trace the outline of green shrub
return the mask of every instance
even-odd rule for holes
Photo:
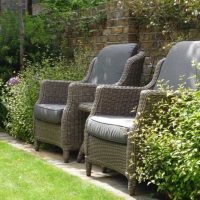
[[[69,0],[71,1],[62,0],[56,1],[58,0],[41,0],[42,4],[43,3],[50,8],[55,11],[67,11],[79,9],[86,8],[88,8],[96,6],[100,3],[106,2],[106,0]]]
[[[19,69],[19,37],[18,39],[19,33],[19,25],[17,14],[16,12],[6,11],[7,12],[2,12],[0,16],[0,44],[1,48],[0,49],[0,78],[5,79],[7,79],[10,73],[15,69]]]
[[[159,32],[160,36],[161,42],[158,46],[161,45],[160,50],[166,55],[168,51],[172,46],[173,44],[179,41],[188,40],[193,40],[195,36],[194,36],[191,29],[199,29],[200,27],[199,18],[200,20],[200,5],[199,1],[193,0],[150,0],[152,1],[144,0],[124,0],[127,2],[130,9],[135,20],[138,21],[138,25],[143,29],[147,29],[149,33],[150,32]],[[155,57],[158,55],[154,53]]]
[[[200,5],[198,1],[177,0],[171,1],[173,0],[153,0],[149,1],[145,0],[126,0],[128,1],[134,16],[139,17],[140,23],[141,24],[142,23],[148,25],[148,27],[155,27],[163,29],[163,31],[173,31],[168,29],[176,24],[177,25],[183,27],[188,27],[190,28],[199,27]]]
[[[86,70],[86,66],[88,66],[88,51],[82,50],[81,53],[75,53],[75,61],[70,63],[62,58],[55,59],[47,58],[43,58],[41,62],[32,63],[28,62],[26,70],[25,70],[18,75],[20,80],[18,84],[11,86],[10,87],[7,83],[4,88],[2,97],[2,101],[8,112],[6,119],[4,122],[5,127],[8,133],[20,139],[30,142],[34,141],[33,140],[32,128],[33,124],[32,118],[33,114],[33,107],[35,103],[38,98],[39,92],[39,85],[42,80],[46,79],[69,80],[80,80],[84,75]]]
[[[65,49],[69,47],[67,46],[62,46],[61,43],[65,41],[65,39],[62,35],[64,31],[64,24],[66,23],[66,19],[65,21],[55,17],[52,13],[48,14],[44,12],[44,13],[39,14],[36,16],[24,15],[25,35],[25,43],[24,47],[25,51],[25,55],[26,59],[31,61],[33,62],[37,62],[42,59],[42,58],[44,54],[47,56],[56,57],[62,54],[67,57],[69,56],[67,54],[63,54]]]
[[[42,59],[43,54],[47,55],[51,55],[51,57],[55,57],[61,54],[62,50],[60,49],[63,48],[64,50],[64,46],[61,46],[61,41],[65,40],[65,38],[61,36],[64,30],[64,26],[58,26],[59,22],[54,20],[54,16],[49,14],[50,15],[46,15],[43,12],[42,14],[35,16],[24,15],[25,36],[25,40],[24,49],[25,58],[33,62],[37,62]],[[14,71],[16,72],[19,71],[19,46],[20,48],[19,41],[19,20],[18,13],[14,11],[3,11],[0,16],[0,47],[1,45],[0,52],[0,66],[1,64],[0,73],[0,78],[6,81],[11,76]],[[61,23],[64,25],[64,22]]]
[[[154,105],[151,115],[144,113],[144,117],[140,120],[142,128],[139,131],[139,140],[140,150],[139,161],[137,170],[137,174],[139,181],[144,181],[148,180],[149,182],[157,185],[159,191],[166,191],[169,196],[173,199],[179,200],[184,199],[196,199],[200,197],[200,128],[200,91],[194,91],[187,89],[180,88],[176,95],[170,90],[167,91],[167,98]],[[138,135],[135,139],[137,139]]]
[[[0,127],[1,129],[4,125],[3,122],[5,119],[5,117],[7,113],[7,111],[5,107],[2,102],[1,97],[0,99]],[[2,88],[4,84],[4,82],[0,77],[0,97],[2,94]]]
[[[70,23],[70,18],[74,13],[71,9],[80,8],[85,8],[97,5],[98,3],[103,1],[97,0],[89,1],[81,0],[67,1],[44,0],[44,2],[47,6],[47,9],[35,16],[31,16],[26,14],[23,15],[25,34],[24,32],[24,55],[25,59],[33,62],[37,62],[41,60],[44,54],[49,56],[53,58],[61,55],[67,58],[71,58],[73,56],[72,51],[69,47],[68,43],[68,39],[65,35],[66,24]],[[14,72],[18,72],[20,68],[19,59],[20,50],[19,39],[19,13],[16,11],[10,11],[3,11],[0,16],[0,59],[0,76],[3,80],[7,81]],[[101,15],[93,17],[90,17],[90,21],[87,23],[82,23],[82,27],[84,27],[84,30],[79,29],[78,31],[82,31],[87,32],[87,27],[92,24],[100,22],[104,16]]]

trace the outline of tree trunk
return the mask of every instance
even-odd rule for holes
[[[20,23],[19,30],[20,28],[19,33],[20,49],[20,70],[23,70],[24,68],[24,36],[25,32],[24,28],[23,13],[23,5],[22,0],[18,0],[19,6],[19,25]]]
[[[27,0],[28,2],[27,7],[29,16],[30,15],[32,15],[32,0]]]

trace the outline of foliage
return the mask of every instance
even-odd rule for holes
[[[37,64],[31,66],[39,65],[40,61],[43,60],[44,55],[52,58],[52,59],[61,54],[65,54],[66,57],[72,57],[72,52],[66,51],[67,47],[61,46],[61,36],[62,32],[51,17],[47,17],[43,14],[33,17],[28,15],[24,15],[25,29],[25,59]],[[0,18],[0,46],[1,44],[0,53],[0,78],[4,83],[7,82],[10,77],[16,75],[19,69],[19,27],[18,14],[14,11],[6,11],[1,13]],[[0,100],[0,126],[2,126],[2,122],[7,111]],[[43,66],[44,62],[40,64]],[[1,93],[1,86],[0,88],[0,95]]]
[[[95,28],[96,29],[95,27],[99,26],[103,26],[105,23],[107,19],[107,16],[105,12],[100,12],[92,16],[87,16],[85,15],[80,18],[77,22],[78,22],[74,27],[75,29],[79,31],[79,35],[81,32],[83,36],[87,37],[91,35],[95,30],[96,32]]]
[[[4,105],[3,104],[1,98],[0,100],[0,129],[4,126],[3,123],[3,122],[5,119],[5,117],[7,113],[7,111]],[[2,89],[4,82],[1,78],[0,80],[0,97],[2,94]]]
[[[183,0],[150,0],[152,1],[144,0],[131,0],[130,3],[132,7],[133,15],[137,16],[140,20],[144,21],[142,22],[148,25],[148,26],[159,27],[166,31],[171,26],[175,24],[180,25],[178,26],[190,27],[199,26],[199,21],[198,21],[200,14],[200,6],[199,1],[195,0],[189,0],[191,1]]]
[[[1,45],[0,52],[0,78],[4,80],[7,80],[14,69],[19,69],[19,41],[18,37],[19,33],[19,24],[17,18],[17,13],[9,11],[6,11],[1,13],[0,18],[0,47]]]
[[[73,1],[66,1],[44,0],[44,2],[48,9],[35,16],[24,14],[25,36],[25,43],[24,48],[25,52],[25,59],[33,62],[37,62],[41,60],[43,55],[44,54],[52,57],[56,57],[60,55],[64,56],[68,58],[72,58],[73,56],[72,50],[69,48],[68,41],[67,37],[65,37],[65,29],[67,24],[71,24],[72,27],[73,25],[70,19],[74,17],[74,12],[72,11],[75,7],[80,8],[84,8],[96,5],[101,2],[100,0],[88,1],[75,0]],[[1,13],[0,18],[0,43],[1,47],[0,52],[0,78],[6,81],[13,73],[19,70],[19,19],[17,11],[6,11]],[[89,28],[94,24],[101,23],[105,18],[104,14],[99,14],[99,16],[91,16],[86,19],[81,20],[80,25],[75,27],[80,31],[85,32],[89,32]]]
[[[17,12],[6,11],[5,12],[1,12],[0,19],[0,47],[1,45],[0,52],[0,97],[2,92],[1,91],[3,83],[7,81],[13,73],[16,73],[14,71],[19,69],[19,41],[18,37],[19,33],[19,24],[17,18]],[[0,99],[0,127],[4,126],[3,125],[3,121],[5,114],[6,116],[6,110]]]
[[[162,38],[168,43],[163,43],[162,50],[168,51],[174,43],[180,41],[185,40],[189,40],[194,39],[190,31],[192,29],[200,29],[200,24],[199,22],[200,18],[200,4],[198,0],[150,0],[152,1],[146,0],[126,0],[130,8],[135,19],[138,20],[139,25],[145,27],[150,30],[162,32]]]
[[[60,48],[61,40],[61,35],[63,32],[64,28],[59,26],[59,23],[54,21],[53,16],[49,15],[41,14],[33,17],[28,15],[24,15],[25,33],[25,55],[26,59],[34,62],[38,62],[41,58],[43,54],[48,55],[54,56],[54,57],[58,56],[61,52],[61,46]],[[19,70],[19,25],[18,14],[14,11],[6,11],[1,13],[0,18],[0,46],[1,44],[0,53],[0,66],[1,64],[0,73],[0,78],[6,81],[13,73]]]
[[[138,141],[140,148],[139,161],[137,169],[137,174],[139,181],[144,181],[148,180],[149,182],[157,185],[159,190],[166,191],[171,198],[176,200],[187,199],[196,199],[200,197],[200,153],[200,91],[196,91],[188,89],[181,88],[174,93],[174,92],[170,90],[165,91],[167,96],[153,106],[153,109],[150,115],[144,112],[138,122],[140,125],[140,129],[138,129],[138,133],[131,139]]]
[[[5,143],[0,142],[0,151],[1,155],[0,164],[1,171],[0,176],[1,183],[0,186],[0,193],[1,199],[6,200],[16,199],[26,200],[24,199],[33,200],[59,200],[114,200],[118,200],[122,199],[100,188],[86,182],[77,177],[72,176],[59,169],[52,166],[43,160],[35,157],[26,152],[17,149]]]
[[[66,33],[66,27],[70,27],[70,31],[74,30],[74,32],[79,34],[79,35],[87,37],[92,33],[94,32],[93,28],[99,25],[104,25],[107,18],[107,16],[105,12],[101,10],[99,12],[95,13],[91,12],[92,7],[98,6],[100,4],[104,2],[106,2],[106,0],[95,0],[91,1],[87,0],[80,0],[66,1],[60,0],[62,1],[50,0],[43,0],[42,2],[44,6],[45,10],[44,15],[46,16],[50,19],[51,23],[55,22],[55,29],[56,29],[60,30],[57,32]],[[62,49],[66,46],[66,41],[62,41],[61,43]],[[78,16],[78,20],[74,20],[77,18]],[[61,41],[63,38],[62,36]]]
[[[61,35],[64,31],[64,27],[59,26],[58,20],[55,21],[53,16],[49,14],[50,15],[45,15],[45,13],[42,13],[36,16],[25,15],[24,17],[25,31],[25,55],[26,59],[31,61],[34,62],[38,62],[44,54],[50,56],[50,55],[55,57],[62,53],[61,46],[60,48],[61,40]]]
[[[78,80],[82,79],[83,75],[85,74],[86,66],[88,66],[88,59],[89,51],[83,49],[76,52],[75,57],[75,61],[70,63],[69,61],[61,57],[57,58],[43,58],[42,61],[32,63],[28,61],[26,70],[25,70],[18,75],[20,80],[18,84],[11,86],[8,84],[5,85],[2,96],[2,101],[8,112],[6,119],[4,122],[6,130],[12,135],[20,139],[31,142],[33,140],[32,129],[32,124],[33,108],[35,103],[38,98],[39,92],[39,85],[42,80],[47,79],[70,80]]]
[[[102,3],[106,1],[107,0],[71,0],[65,1],[67,0],[41,0],[41,2],[45,4],[48,8],[51,8],[51,10],[58,11],[67,11],[79,9],[88,8],[96,6],[100,3]]]

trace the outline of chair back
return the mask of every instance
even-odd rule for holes
[[[179,42],[173,46],[171,50],[169,52],[161,68],[157,83],[156,84],[155,89],[157,89],[160,81],[164,80],[165,81],[163,82],[168,81],[168,85],[172,87],[174,89],[178,89],[179,85],[185,83],[185,87],[188,88],[196,89],[197,87],[197,81],[199,81],[200,75],[200,69],[195,68],[197,67],[192,66],[192,62],[194,61],[198,63],[200,63],[200,41],[182,41],[184,42]]]
[[[104,48],[100,51],[94,64],[88,80],[87,82],[91,83],[100,84],[113,84],[117,82],[118,82],[121,77],[126,63],[129,58],[137,54],[138,50],[138,45],[134,43],[131,43],[127,44],[122,44],[110,45]]]

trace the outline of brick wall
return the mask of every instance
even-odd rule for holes
[[[106,19],[104,23],[100,24],[96,23],[91,26],[92,33],[91,33],[85,37],[83,32],[77,30],[76,26],[80,25],[80,20],[81,22],[83,15],[84,17],[84,12],[77,13],[77,16],[71,19],[70,25],[66,26],[66,32],[65,37],[67,37],[69,41],[69,45],[73,47],[81,43],[85,43],[90,44],[93,48],[96,53],[105,46],[111,44],[121,43],[138,42],[138,26],[134,23],[134,19],[130,15],[130,13],[128,9],[123,1],[112,1],[111,3],[99,5],[96,9],[84,11],[88,14],[87,15],[86,19],[96,15],[105,15]]]
[[[165,57],[168,51],[169,50],[161,48],[169,43],[169,38],[165,37],[159,32],[155,31],[156,30],[147,29],[139,23],[138,19],[134,18],[125,3],[125,0],[117,1],[119,0],[113,0],[108,2],[110,3],[100,5],[100,6],[93,10],[81,11],[75,14],[70,24],[66,26],[66,31],[65,36],[68,40],[68,45],[71,47],[75,47],[81,44],[87,44],[91,45],[94,51],[94,55],[101,49],[105,46],[110,44],[123,43],[135,42],[139,44],[140,48],[146,52],[146,58],[144,68],[143,70],[144,74],[143,78],[143,82],[148,82],[150,79],[153,71],[152,66],[156,64],[159,59]],[[85,19],[89,18],[92,16],[98,15],[100,13],[105,13],[106,19],[103,24],[94,24],[89,28],[88,32],[93,32],[88,35],[84,35],[84,31],[80,31],[75,27],[80,25],[80,21],[86,16]],[[173,29],[172,34],[180,35],[185,32],[189,35],[190,40],[200,40],[200,34],[199,30],[183,30]]]
[[[66,25],[65,32],[63,35],[67,44],[62,44],[68,47],[76,48],[77,46],[84,45],[89,45],[93,49],[93,53],[92,57],[96,55],[100,49],[109,44],[126,43],[135,42],[139,44],[141,50],[144,50],[146,53],[146,61],[145,59],[143,82],[147,81],[150,79],[152,72],[152,66],[157,63],[158,60],[166,55],[168,51],[167,49],[163,49],[162,47],[169,43],[169,38],[165,37],[159,32],[152,29],[148,29],[141,25],[139,20],[134,18],[125,2],[128,0],[111,0],[106,4],[102,4],[95,8],[88,10],[83,10],[74,12],[69,21],[66,19]],[[199,30],[194,29],[190,30],[183,30],[173,29],[172,34],[176,35],[180,35],[186,32],[191,40],[200,40],[200,34]],[[15,7],[16,5],[16,0],[1,0],[2,8]],[[33,4],[33,14],[36,14],[42,11],[42,7],[38,4]],[[26,6],[26,0],[24,0],[24,6]]]
[[[2,10],[6,9],[10,9],[15,10],[18,8],[18,0],[2,0],[0,1],[1,3],[1,8]],[[27,0],[22,0],[24,8],[25,9],[27,9]]]
[[[140,32],[140,28],[136,20],[132,17],[130,12],[128,8],[123,0],[122,1],[114,0],[107,4],[103,4],[95,9],[91,10],[77,12],[73,18],[72,16],[71,22],[66,27],[65,37],[66,37],[68,41],[68,45],[73,48],[82,44],[84,45],[86,44],[91,46],[94,53],[93,57],[97,54],[100,49],[107,45],[121,43],[128,43],[132,42],[139,43],[144,50],[150,53],[151,44],[152,43],[148,41],[152,39],[146,34],[142,35]],[[87,12],[87,16],[85,19],[89,18],[92,16],[99,15],[100,13],[104,13],[106,17],[105,23],[95,24],[90,27],[92,31],[92,33],[88,35],[84,35],[84,31],[78,31],[77,26],[80,26],[80,22],[84,17]],[[142,82],[148,82],[151,76],[152,69],[151,60],[148,55],[147,59],[146,59],[143,71],[143,78]],[[141,41],[146,37],[144,43]]]

